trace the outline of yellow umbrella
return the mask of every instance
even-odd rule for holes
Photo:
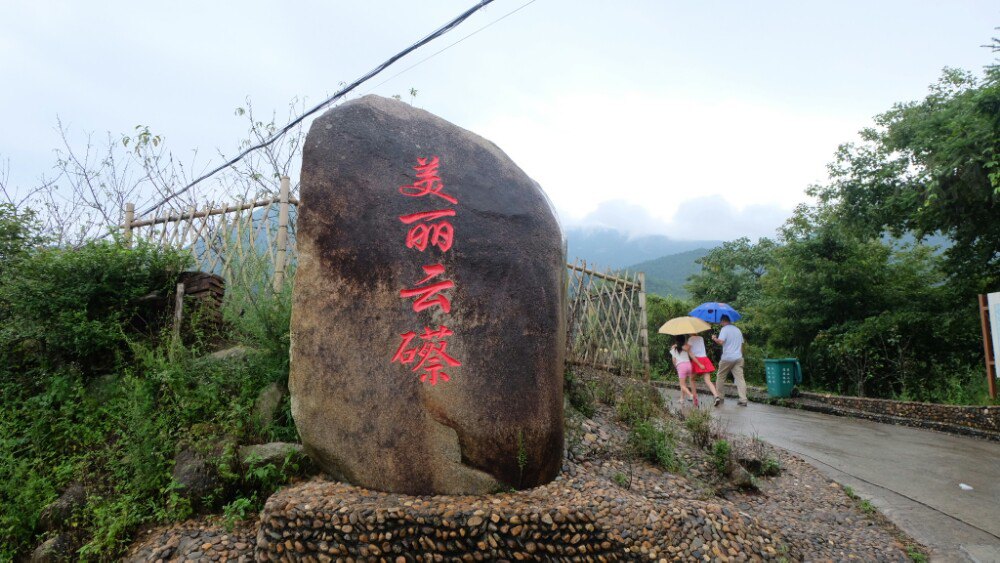
[[[658,329],[658,333],[671,335],[692,334],[704,331],[711,328],[710,324],[700,319],[690,316],[683,316],[668,320],[667,322]]]

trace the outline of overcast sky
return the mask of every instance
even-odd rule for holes
[[[772,235],[812,183],[822,182],[835,149],[895,102],[920,99],[946,65],[980,72],[994,57],[985,47],[1000,22],[1000,5],[995,0],[786,2],[723,2],[539,0],[375,89],[373,85],[525,4],[526,0],[497,0],[454,31],[402,61],[359,90],[388,96],[418,90],[414,104],[494,141],[546,189],[566,225],[611,226],[637,234],[659,233],[678,238],[728,238]],[[330,2],[65,2],[9,0],[0,4],[0,159],[10,160],[11,182],[26,187],[51,170],[59,138],[54,129],[58,114],[82,144],[86,131],[123,133],[142,123],[164,136],[172,151],[182,156],[199,147],[203,165],[217,148],[232,154],[246,126],[232,111],[250,97],[258,111],[285,113],[295,96],[315,103],[472,5],[474,0]]]

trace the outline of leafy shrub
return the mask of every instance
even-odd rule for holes
[[[41,234],[41,227],[37,220],[35,212],[29,209],[19,210],[9,203],[0,203],[0,275],[8,267],[45,243],[45,239]]]
[[[250,498],[244,497],[238,497],[223,507],[223,522],[225,527],[228,531],[232,532],[237,523],[245,520],[256,512],[257,499],[257,495],[253,494]]]
[[[87,378],[77,370],[68,369],[49,374],[40,390],[6,383],[0,387],[0,501],[0,560],[22,557],[37,543],[34,529],[39,513],[70,480],[88,483],[89,496],[77,527],[87,538],[80,556],[93,559],[111,559],[119,555],[136,526],[183,519],[191,515],[191,504],[179,497],[170,476],[177,442],[194,425],[212,426],[225,435],[242,436],[254,429],[252,407],[258,392],[272,382],[287,380],[287,356],[275,358],[263,353],[250,354],[244,361],[216,362],[200,359],[195,351],[180,350],[170,354],[162,347],[152,348],[136,345],[136,360],[128,369],[106,381]],[[247,477],[229,474],[234,490],[271,490],[277,485],[265,468]],[[294,437],[294,426],[283,431]]]
[[[619,486],[623,488],[630,488],[630,480],[625,474],[620,472],[616,472],[612,477],[612,481]]]
[[[87,376],[109,371],[128,350],[127,342],[148,319],[139,319],[141,308],[139,298],[158,291],[165,297],[171,290],[177,275],[187,263],[187,255],[146,244],[139,244],[134,248],[126,248],[114,242],[90,242],[79,249],[47,248],[30,253],[5,270],[0,278],[0,314],[5,324],[0,333],[0,354],[7,365],[18,365],[20,373],[33,367],[49,370],[72,364]]]
[[[740,436],[734,438],[731,444],[731,458],[737,462],[753,475],[758,477],[767,476],[775,476],[781,473],[781,467],[773,447],[755,435],[748,438]]]
[[[231,263],[233,281],[227,283],[223,315],[228,324],[232,328],[235,338],[274,357],[287,356],[290,343],[290,329],[292,284],[286,282],[280,291],[275,291],[270,282],[272,274],[270,262],[261,256],[247,255]],[[287,275],[292,278],[293,272]]]
[[[770,357],[764,347],[747,342],[744,355],[744,373],[745,379],[748,384],[761,386],[766,385],[766,377],[764,359]]]
[[[663,398],[655,387],[639,383],[631,383],[625,387],[621,399],[617,405],[617,414],[621,420],[629,424],[635,424],[647,420],[661,412],[663,405]]]
[[[572,370],[566,370],[566,374],[563,378],[563,388],[570,405],[579,413],[588,418],[593,417],[596,410],[594,403],[594,394],[590,387],[576,377]]]
[[[760,476],[776,476],[780,474],[781,470],[781,465],[777,458],[770,456],[766,456],[761,464]]]
[[[712,461],[713,465],[718,472],[723,475],[727,475],[730,471],[731,467],[731,445],[726,439],[719,439],[714,442],[712,446]]]
[[[600,403],[610,406],[614,406],[617,401],[617,395],[615,385],[610,376],[602,376],[590,383],[591,389],[594,396]]]
[[[713,416],[711,411],[706,409],[691,409],[688,413],[684,421],[686,427],[690,433],[693,443],[701,448],[707,447],[710,442],[713,431]]]
[[[644,420],[636,423],[630,430],[628,440],[629,445],[636,455],[670,471],[677,471],[680,466],[675,449],[676,442],[674,434],[661,428],[652,421]]]

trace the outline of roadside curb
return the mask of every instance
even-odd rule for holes
[[[977,428],[911,417],[896,416],[840,407],[800,398],[770,398],[763,387],[747,386],[748,399],[755,402],[794,409],[804,410],[825,414],[869,420],[882,423],[932,430],[1000,442],[1000,432],[993,432]],[[678,389],[679,383],[664,381],[653,381],[653,386]],[[728,384],[723,394],[728,398],[738,398],[734,385]],[[708,389],[699,384],[699,391],[708,394]]]

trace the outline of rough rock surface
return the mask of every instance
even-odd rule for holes
[[[271,442],[271,443],[240,446],[238,450],[240,462],[246,467],[252,464],[263,465],[272,464],[280,468],[288,458],[295,461],[306,461],[301,444],[282,442]]]
[[[74,552],[77,547],[72,537],[68,534],[60,534],[51,537],[39,545],[32,553],[30,560],[31,563],[52,563],[60,561],[69,561],[73,559]]]
[[[299,255],[293,300],[290,386],[292,413],[307,453],[334,477],[370,489],[417,494],[482,494],[502,487],[527,488],[549,482],[558,474],[563,447],[564,261],[562,234],[551,206],[538,186],[492,143],[409,104],[368,95],[333,109],[312,123],[304,148],[297,240]],[[432,217],[414,215],[434,211]]]
[[[82,508],[86,501],[86,491],[83,485],[77,481],[69,485],[61,496],[41,510],[39,515],[38,524],[39,529],[46,531],[55,531],[69,526],[71,517]]]
[[[190,500],[193,508],[198,511],[206,511],[213,508],[218,501],[218,494],[226,485],[219,472],[218,464],[227,448],[233,445],[229,437],[217,435],[218,430],[212,425],[195,425],[190,431],[192,435],[178,443],[172,474],[173,481],[179,485],[177,491],[184,498]],[[205,503],[206,499],[211,499],[213,503]]]
[[[257,526],[252,524],[239,524],[228,530],[216,519],[193,520],[147,531],[134,548],[123,559],[131,563],[206,561],[211,561],[247,563],[254,560],[254,549]]]
[[[285,386],[278,382],[273,382],[260,391],[254,405],[253,419],[258,429],[264,429],[274,422],[279,413],[283,401],[286,397],[288,392]]]

